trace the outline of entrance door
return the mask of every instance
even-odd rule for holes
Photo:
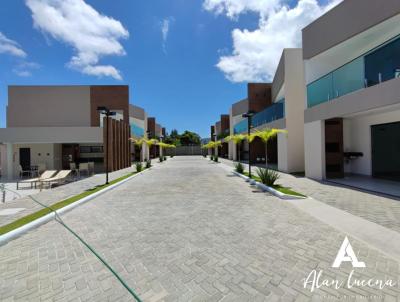
[[[19,151],[19,162],[22,167],[23,170],[30,170],[31,162],[31,157],[30,148],[20,148]]]
[[[343,122],[342,118],[333,118],[325,121],[325,145],[326,167],[326,178],[344,178],[344,169],[343,146]]]
[[[376,177],[400,181],[400,121],[395,123],[392,123],[376,125],[371,126],[372,157],[372,175]]]
[[[62,165],[63,169],[70,169],[70,163],[78,163],[79,159],[79,145],[77,144],[63,144],[62,147]]]

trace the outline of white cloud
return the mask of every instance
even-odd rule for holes
[[[174,20],[173,16],[168,18],[166,18],[161,22],[160,26],[162,37],[162,47],[165,54],[166,52],[166,45],[170,28],[171,24]]]
[[[18,57],[25,58],[27,55],[17,42],[8,38],[1,32],[0,33],[0,54],[3,54],[1,53],[12,55]]]
[[[85,74],[99,76],[109,76],[119,80],[122,78],[120,73],[113,65],[100,65],[99,60],[105,56],[116,55],[121,56],[127,54],[119,41],[129,37],[129,33],[119,21],[101,14],[82,0],[26,0],[26,4],[31,10],[35,28],[41,30],[44,34],[49,35],[55,39],[73,47],[75,54],[67,65],[69,67],[80,71]]]
[[[230,80],[234,82],[250,82],[271,81],[273,77],[282,52],[283,48],[301,47],[301,29],[342,0],[329,0],[328,4],[324,6],[320,5],[317,0],[299,0],[296,6],[292,7],[288,7],[283,0],[205,0],[203,7],[208,10],[220,14],[224,13],[230,18],[235,18],[240,14],[249,11],[257,12],[259,15],[259,28],[253,31],[234,29],[232,33],[233,43],[233,51],[231,55],[227,55],[221,56],[217,66],[225,75]]]
[[[35,70],[40,68],[40,65],[34,62],[30,62],[24,61],[17,65],[13,68],[13,72],[19,76],[24,77],[28,77],[32,75],[32,70]]]

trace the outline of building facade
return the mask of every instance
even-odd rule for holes
[[[0,129],[1,167],[2,174],[10,179],[14,178],[21,169],[25,170],[40,164],[49,169],[59,170],[64,169],[70,169],[70,163],[78,163],[94,162],[95,171],[104,171],[105,155],[107,148],[109,156],[108,161],[110,172],[130,166],[130,154],[128,137],[130,137],[129,116],[129,86],[9,86],[8,91],[7,122],[7,128]],[[115,117],[107,119],[99,114],[98,106],[104,106],[116,112]],[[108,145],[105,143],[107,135],[105,124],[109,124]]]
[[[305,151],[305,171],[307,177],[318,179],[341,178],[347,173],[394,179],[400,179],[400,55],[400,2],[396,0],[381,1],[371,0],[344,1],[327,13],[303,29],[303,54],[307,95],[305,105],[304,119]]]

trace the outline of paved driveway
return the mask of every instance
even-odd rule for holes
[[[291,205],[265,193],[259,192],[237,177],[231,175],[216,164],[199,157],[175,157],[119,187],[63,216],[64,221],[98,251],[122,277],[130,287],[136,290],[144,301],[331,301],[347,297],[346,301],[354,301],[356,297],[362,301],[374,300],[395,301],[400,295],[398,286],[377,291],[369,288],[335,289],[324,287],[311,293],[309,289],[304,289],[302,281],[313,269],[322,270],[325,278],[345,279],[352,268],[347,262],[339,269],[331,266],[345,235],[305,214]],[[132,301],[132,298],[116,279],[82,244],[57,222],[50,222],[0,248],[0,301],[37,301]],[[399,264],[355,239],[348,237],[360,261],[365,261],[366,269],[355,269],[355,276],[362,279],[377,278],[389,278],[397,280],[399,276]]]

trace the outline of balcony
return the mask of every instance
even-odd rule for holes
[[[144,129],[132,123],[130,125],[131,131],[131,135],[135,137],[143,137],[144,135]]]
[[[258,127],[264,124],[266,124],[285,117],[285,100],[281,98],[281,100],[273,104],[261,111],[257,113],[252,117],[252,121],[251,126],[253,128]],[[243,120],[237,123],[234,127],[234,134],[244,133],[248,131],[248,124],[247,119],[243,119]]]
[[[248,124],[247,119],[243,119],[243,120],[237,123],[234,127],[234,134],[244,133],[247,132],[248,126]]]
[[[273,104],[262,111],[255,114],[252,119],[252,127],[257,127],[285,117],[285,100],[283,99]]]
[[[394,78],[400,77],[400,55],[400,37],[393,40],[389,41],[383,45],[346,64],[312,83],[307,86],[307,104],[309,108],[328,101],[338,98],[342,96],[361,89],[376,85]]]

